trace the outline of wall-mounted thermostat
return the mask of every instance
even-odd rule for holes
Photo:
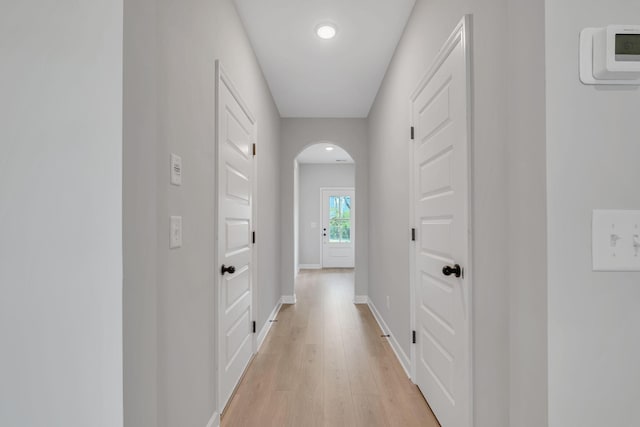
[[[596,85],[600,84],[611,85],[640,85],[640,25],[610,25],[604,28],[585,28],[580,35],[580,79],[585,84]]]

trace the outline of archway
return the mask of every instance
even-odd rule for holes
[[[312,145],[329,142],[345,150],[355,162],[355,169],[358,204],[363,209],[357,209],[355,213],[358,230],[358,239],[356,243],[356,271],[354,279],[355,289],[354,302],[365,304],[368,300],[368,211],[369,203],[368,139],[366,119],[315,119],[291,118],[282,120],[282,150],[281,197],[282,209],[281,248],[282,252],[281,279],[282,301],[286,303],[294,303],[296,299],[294,288],[294,282],[296,274],[294,263],[294,205],[293,201],[294,189],[294,174],[295,160],[299,154]]]
[[[356,162],[346,149],[331,141],[320,141],[306,145],[300,150],[293,162],[293,203],[294,275],[298,275],[301,270],[311,270],[327,268],[337,268],[356,269],[355,261],[356,241],[357,237],[355,211],[357,207],[355,171]]]

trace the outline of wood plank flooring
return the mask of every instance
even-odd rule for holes
[[[257,427],[366,426],[439,427],[438,423],[416,386],[409,380],[367,306],[353,304],[353,270],[303,270],[296,280],[297,305],[283,305],[261,349],[252,362],[223,415],[221,425],[225,427]]]

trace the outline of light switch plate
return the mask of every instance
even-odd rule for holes
[[[593,219],[592,242],[593,266],[593,271],[640,271],[640,211],[624,210],[593,210]]]
[[[182,184],[182,158],[177,155],[172,153],[170,157],[171,175],[171,184],[179,186]]]
[[[182,247],[182,216],[170,216],[170,249],[174,249]]]

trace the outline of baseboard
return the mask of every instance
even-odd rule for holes
[[[322,266],[319,264],[299,264],[298,270],[313,270],[322,269]]]
[[[355,295],[353,300],[354,304],[367,304],[369,303],[369,299],[368,296],[364,295]]]
[[[292,295],[283,295],[281,298],[281,304],[296,304],[296,295],[294,294]]]
[[[390,331],[384,320],[375,306],[372,301],[368,300],[368,305],[376,320],[378,324],[382,330],[384,334],[390,334],[389,341],[394,352],[401,365],[405,371],[406,375],[411,378],[410,372],[410,368],[411,364],[410,359],[402,349],[395,337]]]
[[[210,419],[206,427],[220,427],[220,417],[218,413],[219,412],[215,412]]]
[[[264,324],[257,337],[257,351],[259,351],[268,333],[274,322],[271,322],[271,320],[274,320],[279,312],[282,305],[282,303],[280,299],[269,316],[266,323]]]

